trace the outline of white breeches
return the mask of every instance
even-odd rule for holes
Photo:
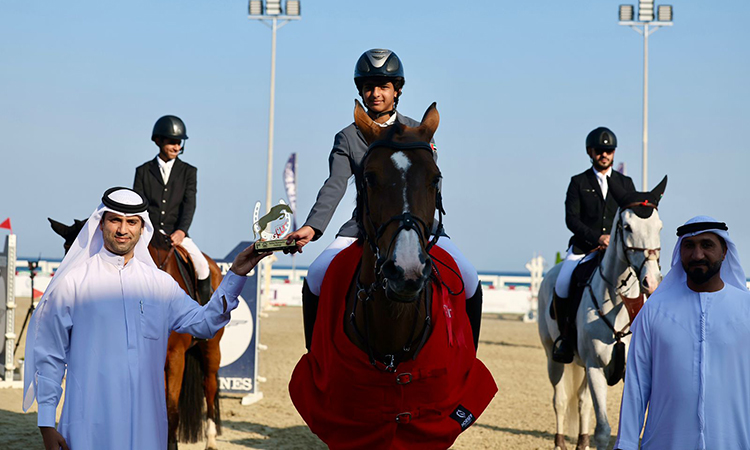
[[[573,272],[581,260],[589,260],[595,256],[597,252],[593,252],[588,254],[574,254],[572,246],[568,250],[565,258],[562,263],[561,270],[559,271],[555,286],[555,293],[561,298],[567,298],[569,295],[571,281]]]
[[[314,295],[319,296],[324,276],[327,269],[334,257],[341,251],[349,246],[356,241],[356,238],[339,236],[325,249],[321,253],[313,262],[308,269],[306,280],[311,291]]]
[[[327,269],[334,257],[341,251],[356,241],[356,238],[348,237],[337,237],[313,262],[308,269],[306,280],[311,291],[314,295],[319,296],[324,276]],[[464,286],[467,299],[473,297],[476,292],[479,280],[477,272],[473,265],[469,262],[454,243],[447,236],[441,236],[437,244],[440,247],[450,254],[456,262],[464,282]],[[438,269],[446,271],[445,267],[439,266]],[[443,276],[451,276],[444,273]],[[433,264],[440,264],[434,261]]]
[[[181,245],[189,254],[193,262],[198,279],[202,280],[208,278],[210,274],[209,264],[206,258],[191,238],[185,237],[182,242]]]

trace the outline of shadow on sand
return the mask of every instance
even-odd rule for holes
[[[263,436],[262,438],[244,438],[230,441],[234,444],[259,449],[289,449],[293,448],[306,449],[326,449],[327,447],[313,434],[312,434],[307,426],[298,425],[285,428],[280,428],[242,421],[222,420],[222,426],[238,431],[246,432],[256,434]]]
[[[516,435],[523,435],[530,436],[547,440],[551,443],[554,442],[554,433],[536,430],[526,430],[496,426],[479,423],[475,423],[472,427],[479,427],[494,431]],[[573,437],[568,436],[566,439],[567,443],[575,449],[575,441],[577,437],[573,436]],[[613,435],[610,437],[608,449],[612,449],[617,437]]]
[[[521,348],[540,349],[544,348],[540,345],[520,344],[502,341],[497,342],[493,341],[479,340],[480,345],[492,345],[497,346],[516,347]]]
[[[34,449],[42,447],[42,440],[41,435],[37,426],[37,413],[24,414],[5,410],[0,410],[0,440],[0,449]]]

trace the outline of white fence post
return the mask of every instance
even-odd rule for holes
[[[529,322],[537,320],[538,306],[538,293],[543,277],[545,263],[544,259],[541,255],[537,255],[528,262],[525,266],[530,273],[530,287],[531,295],[530,299],[531,303],[528,315],[524,316],[524,320]]]
[[[3,356],[3,377],[0,383],[0,387],[22,387],[22,382],[14,381],[15,361],[14,356],[16,336],[15,331],[15,311],[16,307],[15,298],[16,247],[16,235],[10,233],[6,238],[5,247],[5,251],[0,254],[0,317],[4,319],[3,334],[0,340],[3,344],[0,352]]]

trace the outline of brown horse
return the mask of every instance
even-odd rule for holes
[[[165,364],[166,397],[168,421],[168,450],[176,450],[178,439],[187,442],[197,442],[203,437],[204,431],[203,413],[204,409],[204,397],[206,416],[205,434],[207,441],[207,449],[217,449],[216,436],[221,430],[218,389],[218,373],[221,359],[220,342],[224,330],[220,329],[210,340],[198,340],[187,334],[172,332],[168,340],[167,357]],[[158,267],[171,275],[185,292],[194,297],[196,290],[196,278],[187,252],[180,246],[172,247],[167,237],[156,234],[149,246],[151,256]],[[64,247],[66,254],[86,221],[75,220],[73,225],[68,226],[48,218],[54,231],[65,239]],[[222,279],[221,270],[214,260],[206,256],[209,263],[213,291],[218,287]],[[178,259],[189,263],[180,269]]]
[[[442,203],[439,188],[441,174],[435,162],[430,141],[439,123],[439,116],[434,103],[427,111],[419,127],[411,128],[396,122],[392,127],[382,128],[371,120],[357,101],[355,112],[355,123],[369,145],[356,176],[359,240],[336,257],[330,265],[323,282],[310,349],[295,368],[290,385],[290,393],[295,406],[312,431],[333,449],[355,449],[448,448],[460,433],[470,426],[487,406],[497,390],[491,374],[476,357],[475,337],[467,311],[459,270],[449,254],[435,245],[442,230]],[[435,239],[430,240],[436,209],[439,217]]]

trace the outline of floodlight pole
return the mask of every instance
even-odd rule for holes
[[[648,191],[647,175],[648,173],[648,37],[655,32],[661,27],[666,26],[672,26],[673,22],[655,21],[642,22],[628,21],[620,21],[619,25],[629,26],[644,37],[644,49],[643,53],[644,57],[643,68],[644,72],[643,77],[643,123],[642,180],[642,191]]]
[[[266,196],[266,213],[270,212],[272,205],[272,183],[274,128],[275,106],[275,77],[276,55],[276,40],[277,30],[281,28],[292,20],[299,20],[301,16],[273,15],[267,15],[249,15],[247,18],[260,21],[265,25],[270,27],[272,31],[271,62],[270,97],[269,112],[268,145],[267,154],[267,173]],[[263,261],[264,265],[263,276],[263,298],[261,299],[262,309],[269,308],[267,301],[270,291],[271,273],[273,256]]]
[[[271,61],[270,93],[269,116],[267,163],[266,207],[266,212],[270,211],[272,204],[272,179],[273,157],[274,129],[275,107],[275,79],[276,53],[277,31],[292,20],[299,20],[301,16],[269,15],[249,15],[249,19],[259,20],[265,25],[272,29]]]

